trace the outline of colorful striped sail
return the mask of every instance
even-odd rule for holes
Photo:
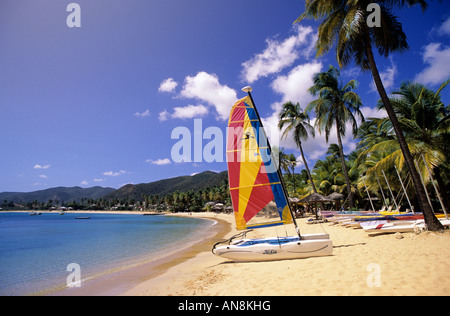
[[[227,159],[230,191],[236,222],[237,229],[242,230],[252,228],[258,228],[293,223],[287,200],[277,170],[273,161],[267,139],[251,99],[248,95],[236,102],[232,108],[229,120],[227,138]],[[275,206],[281,220],[275,222],[254,224],[249,223],[255,215],[265,208]]]

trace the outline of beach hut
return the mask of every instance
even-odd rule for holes
[[[332,193],[325,198],[332,200],[333,202],[334,200],[334,207],[336,211],[338,211],[340,207],[340,201],[344,200],[344,195],[336,192],[334,192]]]
[[[305,203],[316,202],[314,203],[321,202],[332,202],[331,198],[330,200],[329,198],[317,193],[311,193],[311,194],[300,200],[299,203]]]
[[[344,200],[344,195],[336,192],[333,192],[333,193],[327,196],[326,198],[334,201],[343,200]]]
[[[318,218],[317,205],[317,203],[332,202],[334,201],[320,194],[316,193],[311,193],[311,194],[304,198],[299,201],[299,203],[315,204],[314,205],[314,211],[316,216],[316,220]]]

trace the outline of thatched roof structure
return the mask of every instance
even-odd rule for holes
[[[316,193],[313,193],[300,200],[299,203],[319,202],[331,202],[334,201],[320,194]]]
[[[335,201],[340,200],[344,200],[344,195],[336,192],[335,192],[331,194],[326,197],[328,199]]]

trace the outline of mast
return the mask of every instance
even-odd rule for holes
[[[386,199],[381,185],[378,177],[377,173],[375,172],[376,179],[379,185],[381,193],[383,198],[384,204],[385,204],[388,209],[389,207],[389,206]]]
[[[268,138],[265,131],[258,111],[255,103],[251,94],[252,88],[253,87],[247,86],[241,89],[243,92],[247,92],[251,101],[260,125],[265,136],[267,141],[267,145],[270,152],[270,156],[272,160],[272,161],[276,161],[273,156],[272,153],[272,149]],[[283,190],[284,195],[286,199],[289,211],[291,215],[295,228],[296,231],[300,239],[302,239],[300,231],[294,215],[290,204],[287,192],[285,185],[284,180],[281,173],[280,168],[276,168],[278,176],[280,179],[281,186]]]
[[[432,173],[422,153],[421,156],[427,169],[431,179],[432,184],[434,188],[440,202],[442,208],[444,212],[446,219],[448,219],[448,215],[445,207],[438,189],[437,188],[433,178]]]
[[[405,187],[398,171],[395,165],[394,166],[394,167],[398,176],[400,182],[405,194],[409,205],[414,215],[414,213],[415,213],[410,201]]]
[[[396,209],[400,214],[398,207],[397,202],[396,204],[396,199],[393,194],[390,186],[386,176],[384,172],[384,170],[381,170],[385,179],[386,182],[388,186],[390,192],[393,199],[394,204],[395,204]]]
[[[428,201],[433,212],[434,214],[435,212],[431,202],[429,194],[427,189],[423,178],[421,173],[417,162],[415,158],[414,161],[414,162],[419,175],[425,191],[427,198]]]
[[[367,187],[363,176],[362,178],[363,182],[368,196],[370,203],[372,207],[372,211],[375,212],[375,208],[374,207],[370,196],[369,191]]]

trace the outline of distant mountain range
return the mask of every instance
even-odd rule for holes
[[[16,203],[23,203],[36,201],[47,203],[50,199],[54,202],[59,201],[59,203],[73,201],[79,202],[83,199],[98,199],[116,190],[113,188],[106,188],[98,186],[89,188],[73,187],[59,187],[36,191],[26,193],[18,192],[6,192],[0,193],[0,204],[5,201],[13,201]]]
[[[159,181],[134,185],[130,184],[126,185],[119,189],[104,196],[105,199],[119,199],[119,200],[128,198],[131,199],[140,200],[144,194],[149,195],[158,195],[162,197],[175,191],[186,192],[191,190],[195,191],[202,190],[212,187],[221,185],[224,180],[228,180],[228,172],[226,171],[220,173],[216,173],[211,171],[207,171],[190,176],[183,176],[161,180]]]
[[[141,200],[143,194],[164,196],[175,191],[185,192],[192,190],[196,191],[220,185],[229,178],[227,171],[216,173],[209,170],[204,172],[190,176],[183,176],[161,180],[149,183],[135,184],[137,185],[129,184],[118,189],[110,188],[106,188],[98,186],[89,188],[73,187],[59,187],[25,193],[21,192],[6,192],[0,193],[0,205],[5,201],[13,201],[16,203],[23,203],[36,201],[47,203],[50,199],[54,202],[59,201],[70,202],[72,201],[79,202],[83,199],[97,199],[101,198],[108,199],[130,199]]]

